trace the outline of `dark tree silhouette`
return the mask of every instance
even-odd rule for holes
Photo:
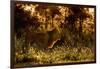
[[[86,18],[90,18],[92,16],[87,13],[86,13],[86,11],[84,10],[85,7],[80,7],[80,6],[72,6],[68,8],[70,9],[70,11],[71,12],[69,16],[64,19],[69,22],[67,24],[69,25],[67,27],[69,26],[69,27],[72,28],[73,31],[77,29],[75,28],[75,23],[76,23],[76,21],[79,19],[79,28],[78,27],[79,35],[81,35],[82,32],[82,24],[83,22]],[[71,27],[70,27],[71,26]]]
[[[18,38],[21,37],[22,33],[23,32],[27,32],[25,31],[21,31],[23,30],[27,28],[27,29],[31,26],[35,27],[35,30],[39,25],[38,18],[34,16],[35,17],[31,17],[30,14],[30,12],[28,11],[24,11],[22,7],[22,5],[17,5],[19,6],[15,5],[14,14],[15,12],[14,17],[15,15],[14,22],[15,26],[14,24],[15,28],[14,26],[15,32],[16,33]]]
[[[37,29],[39,27],[40,23],[38,22],[38,18],[36,16],[32,17],[30,16],[30,12],[29,11],[25,11],[22,7],[22,5],[17,5],[19,6],[15,5],[14,14],[14,18],[15,16],[14,21],[14,27],[15,33],[17,37],[17,38],[21,38],[23,35],[25,38],[25,46],[23,46],[23,50],[24,54],[27,50],[26,51],[28,44],[28,42],[27,39],[28,41],[27,37],[32,35],[30,33],[30,32],[33,33],[31,31],[33,30],[30,30],[30,26],[31,27],[35,29]]]

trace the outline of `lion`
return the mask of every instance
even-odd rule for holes
[[[53,28],[52,30],[45,32],[34,32],[28,29],[26,31],[25,42],[27,46],[31,46],[34,42],[35,43],[41,48],[53,48],[53,46],[54,46],[56,42],[60,40],[60,34],[56,28]]]

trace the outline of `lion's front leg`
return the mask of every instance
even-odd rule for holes
[[[50,43],[49,44],[47,48],[52,48],[57,41],[61,39],[57,39],[55,40]]]

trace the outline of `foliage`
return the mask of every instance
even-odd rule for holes
[[[95,31],[94,14],[94,10],[93,8],[77,6],[58,6],[52,5],[26,4],[15,4],[14,17],[15,25],[14,23],[15,37],[15,66],[25,65],[30,64],[30,65],[37,64],[47,64],[62,63],[79,62],[83,62],[94,61],[95,55],[95,50],[94,52],[95,46]],[[54,46],[50,49],[48,49],[48,45],[52,45],[51,44]],[[54,43],[52,42],[57,41]]]

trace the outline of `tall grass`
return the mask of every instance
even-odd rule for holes
[[[72,46],[66,42],[64,43],[66,44],[58,45],[60,44],[55,44],[55,46],[51,49],[40,49],[35,42],[34,44],[33,42],[32,46],[29,46],[27,50],[29,52],[27,53],[22,53],[22,48],[25,44],[24,40],[25,41],[23,38],[19,38],[21,39],[16,39],[15,42],[15,64],[16,62],[15,66],[26,65],[42,64],[52,64],[65,63],[80,62],[82,62],[95,61],[94,57],[95,58],[94,46],[84,46],[84,44],[78,42],[77,45],[78,46]]]

